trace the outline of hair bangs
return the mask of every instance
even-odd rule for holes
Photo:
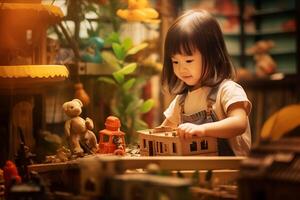
[[[170,38],[170,42],[168,44],[169,52],[171,56],[176,54],[191,55],[192,55],[196,48],[196,44],[194,42],[193,37],[190,32],[191,31],[185,30],[176,30],[175,28],[174,32],[169,34]],[[178,27],[181,29],[183,29],[183,27]]]

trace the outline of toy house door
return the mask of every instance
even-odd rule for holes
[[[153,150],[154,150],[153,147],[153,141],[148,141],[149,150],[148,148],[149,152],[149,156],[153,156],[154,155]]]

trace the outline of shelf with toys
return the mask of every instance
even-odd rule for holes
[[[299,63],[297,53],[299,50],[299,44],[297,45],[298,36],[296,27],[299,20],[297,15],[298,3],[293,0],[288,1],[284,4],[280,1],[248,1],[244,1],[245,5],[251,5],[254,9],[250,16],[250,18],[253,22],[255,26],[255,30],[251,32],[245,31],[243,36],[245,41],[253,40],[254,45],[250,47],[245,46],[244,57],[246,60],[249,55],[254,55],[253,57],[255,62],[254,66],[244,66],[248,69],[257,71],[257,63],[261,61],[257,61],[257,53],[262,53],[253,51],[249,54],[249,50],[259,43],[273,43],[267,48],[265,48],[264,53],[268,55],[269,61],[272,61],[273,66],[273,70],[265,71],[265,74],[254,73],[262,79],[261,75],[269,76],[275,73],[283,73],[284,75],[291,74],[299,74]]]

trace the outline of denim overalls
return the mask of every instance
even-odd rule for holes
[[[184,102],[186,97],[186,93],[182,95],[179,101],[179,104],[181,108],[181,123],[191,123],[199,125],[201,124],[218,121],[218,119],[212,107],[216,100],[218,90],[219,86],[215,86],[217,87],[212,88],[210,92],[207,97],[207,109],[190,115],[186,115],[184,112]],[[228,139],[222,138],[217,138],[218,150],[218,155],[221,156],[235,156],[234,152],[233,151],[229,144]]]

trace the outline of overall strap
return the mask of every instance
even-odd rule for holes
[[[213,87],[209,93],[207,97],[207,106],[206,113],[207,111],[207,116],[211,116],[212,117],[213,121],[218,121],[218,119],[214,111],[213,110],[213,105],[216,101],[219,88],[219,85],[218,85],[214,87]]]
[[[186,98],[187,94],[188,93],[185,93],[180,96],[179,97],[179,101],[178,99],[180,108],[180,113],[181,115],[184,114],[184,102]]]

